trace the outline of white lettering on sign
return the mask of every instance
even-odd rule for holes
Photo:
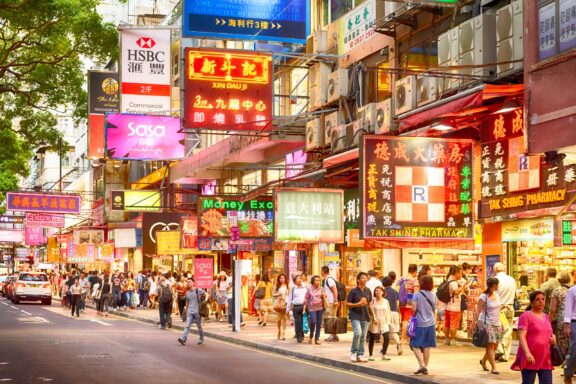
[[[127,137],[135,136],[144,137],[148,137],[165,138],[165,131],[166,127],[162,125],[152,125],[142,124],[134,126],[133,122],[129,122],[127,127],[131,130]]]

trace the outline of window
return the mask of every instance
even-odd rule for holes
[[[554,0],[552,1],[541,1],[538,6],[538,37],[539,59],[544,60],[571,49],[576,48],[576,0]]]
[[[356,6],[360,5],[364,0],[321,0],[320,7],[319,5],[320,18],[323,27],[329,24],[334,22],[338,19],[343,16],[350,11]]]
[[[48,281],[47,276],[44,274],[39,274],[22,273],[19,277],[19,281],[36,282],[44,281]]]

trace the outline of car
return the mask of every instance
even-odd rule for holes
[[[38,272],[20,272],[14,283],[14,286],[12,296],[12,301],[15,305],[22,301],[40,301],[46,305],[51,305],[52,295],[52,288],[48,277],[46,273]]]

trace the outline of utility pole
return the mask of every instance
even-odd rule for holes
[[[58,141],[58,145],[59,165],[59,191],[61,194],[62,190],[63,183],[62,180],[62,138],[59,138]]]

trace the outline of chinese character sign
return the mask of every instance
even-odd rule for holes
[[[212,37],[220,39],[231,39],[274,41],[294,43],[305,43],[306,38],[309,34],[310,26],[310,1],[304,0],[277,0],[273,1],[253,0],[185,0],[183,8],[183,28],[182,33],[184,37]]]
[[[106,150],[111,159],[152,160],[164,160],[183,159],[185,150],[184,139],[185,134],[181,128],[180,119],[176,117],[144,115],[120,114],[106,114]]]
[[[539,49],[539,56],[540,60],[546,59],[555,55],[556,51],[556,2],[551,3],[539,8],[539,14],[538,19],[539,25],[538,29]]]
[[[372,36],[375,35],[374,26],[373,26],[376,21],[376,0],[368,0],[353,9],[340,19],[339,32],[338,50],[339,54],[344,54],[363,43]]]
[[[155,234],[156,238],[157,254],[160,255],[171,255],[180,254],[180,231],[157,231]]]
[[[559,0],[559,28],[560,32],[559,35],[560,53],[576,47],[576,0]]]
[[[276,229],[276,241],[289,241],[319,243],[343,243],[344,239],[343,196],[343,190],[327,189],[315,189],[309,190],[282,188],[275,191],[277,212]]]
[[[362,158],[361,196],[363,215],[363,237],[369,239],[470,239],[474,237],[473,192],[473,142],[468,140],[425,138],[408,138],[373,135],[363,135]]]
[[[6,198],[6,209],[14,211],[31,212],[60,213],[80,214],[80,195],[66,195],[46,194],[32,193],[8,192]]]
[[[272,56],[268,54],[256,53],[245,54],[238,51],[221,50],[217,51],[197,49],[186,49],[185,108],[185,128],[221,129],[230,130],[261,130],[271,126],[272,114]]]

